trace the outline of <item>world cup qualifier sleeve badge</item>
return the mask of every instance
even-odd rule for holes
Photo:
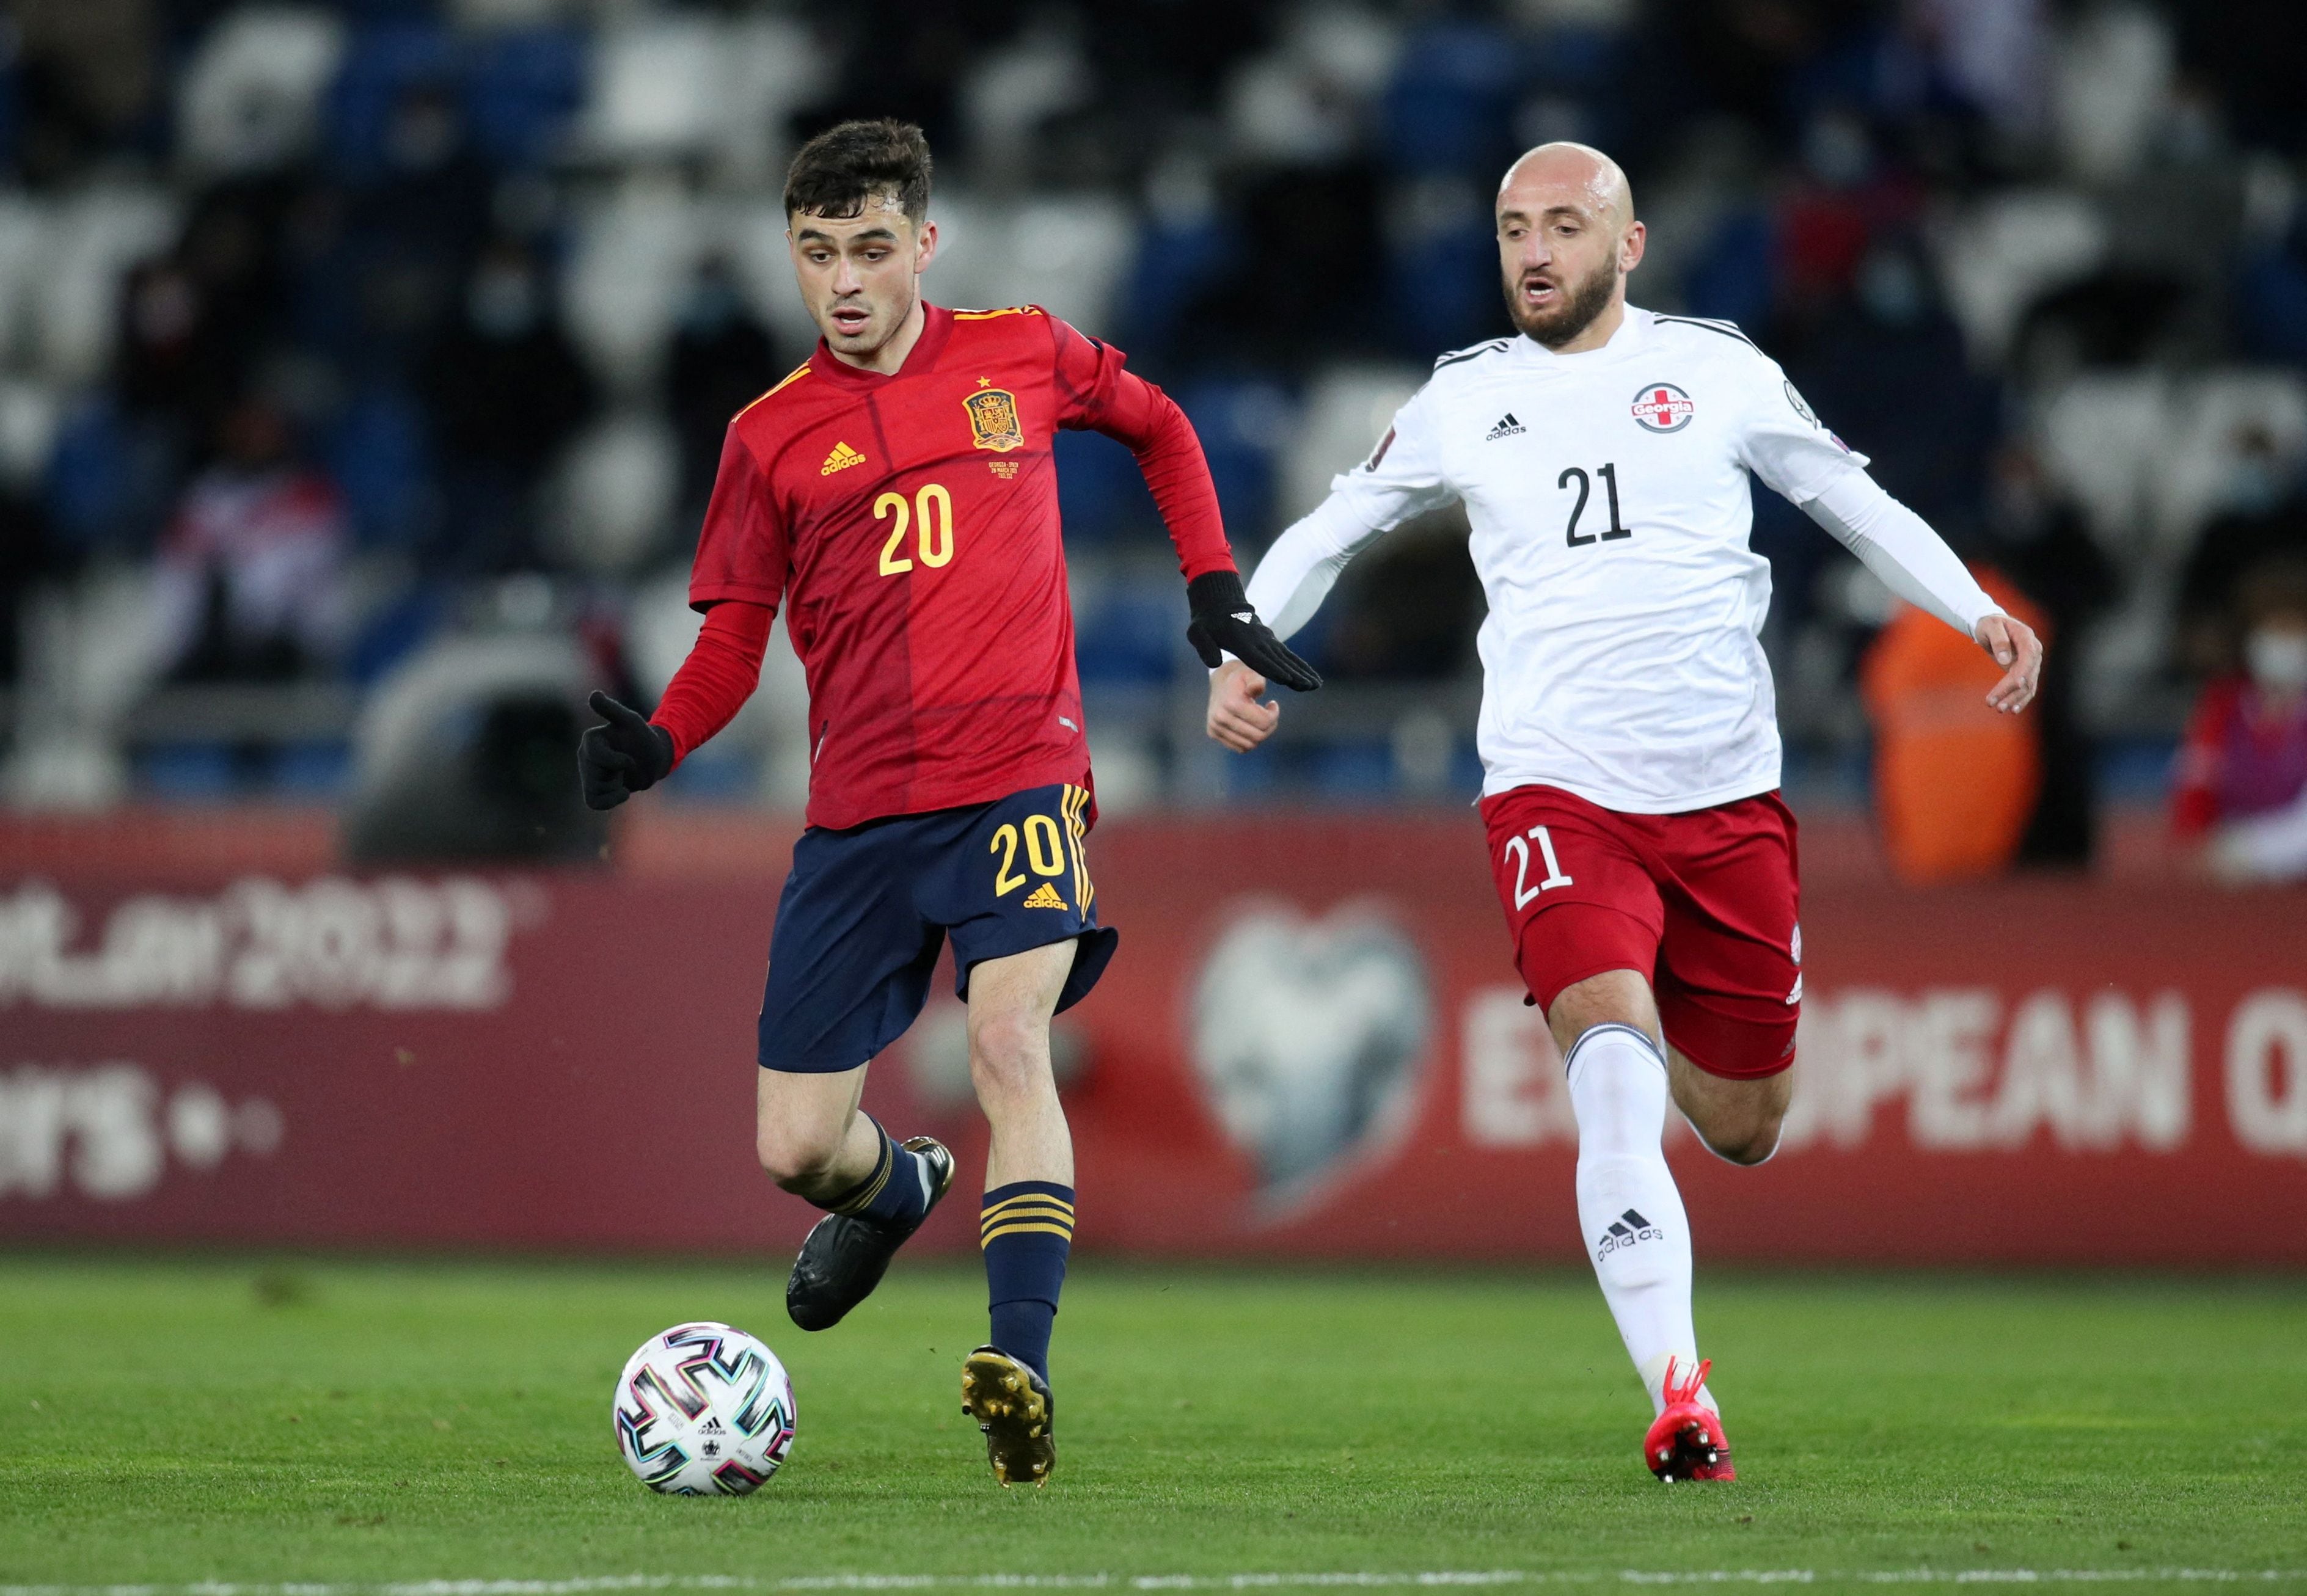
[[[989,387],[968,395],[964,401],[976,448],[1004,453],[1024,447],[1025,440],[1014,395],[1008,390]]]

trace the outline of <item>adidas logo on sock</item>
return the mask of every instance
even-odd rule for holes
[[[1633,1208],[1629,1208],[1609,1225],[1598,1241],[1596,1257],[1598,1263],[1617,1250],[1650,1240],[1663,1239],[1664,1231]]]
[[[1022,908],[1066,909],[1068,906],[1066,901],[1055,890],[1052,883],[1044,882],[1022,902]]]
[[[821,467],[821,475],[829,475],[845,469],[865,463],[866,457],[843,441],[838,441],[827,457]]]
[[[1523,434],[1527,430],[1510,411],[1503,416],[1485,436],[1485,441],[1493,441],[1510,436]]]

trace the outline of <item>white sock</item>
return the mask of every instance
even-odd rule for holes
[[[1573,1046],[1566,1066],[1569,1094],[1580,1131],[1575,1192],[1587,1251],[1622,1338],[1658,1412],[1664,1408],[1663,1387],[1670,1358],[1681,1381],[1698,1366],[1691,1301],[1693,1262],[1685,1211],[1661,1148],[1670,1098],[1664,1057],[1646,1035],[1621,1023],[1591,1028]],[[1711,1394],[1701,1391],[1699,1401],[1712,1408]]]

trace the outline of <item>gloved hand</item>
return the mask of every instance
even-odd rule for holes
[[[1313,691],[1322,685],[1318,673],[1285,646],[1256,615],[1248,601],[1239,575],[1230,570],[1205,573],[1188,583],[1191,619],[1186,636],[1204,663],[1214,670],[1222,661],[1222,653],[1230,653],[1258,674],[1300,692]]]
[[[585,730],[580,739],[579,764],[586,804],[594,810],[608,810],[622,803],[632,793],[647,789],[670,772],[675,760],[671,733],[605,693],[595,691],[588,699],[589,707],[608,722]]]

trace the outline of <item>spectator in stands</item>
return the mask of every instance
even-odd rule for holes
[[[726,428],[732,417],[783,375],[771,337],[744,303],[731,262],[717,254],[703,262],[686,292],[669,361],[667,397],[682,453],[682,501],[684,521],[694,519],[687,512],[701,510],[715,479]]]
[[[2120,576],[2089,533],[2080,508],[2051,481],[2032,447],[2022,441],[2006,446],[1995,457],[1988,494],[1986,548],[1992,563],[2008,574],[2024,596],[2040,608],[2061,646],[2048,653],[2035,714],[2042,747],[2042,779],[2016,861],[2021,867],[2083,868],[2090,864],[2097,835],[2096,752],[2076,704],[2079,666],[2089,626],[2120,597]]]
[[[446,546],[437,550],[440,565],[464,572],[502,572],[536,566],[534,499],[545,472],[594,411],[594,385],[557,313],[549,284],[531,248],[519,238],[501,237],[485,248],[469,282],[462,314],[426,361],[423,387],[432,414],[444,475]]]
[[[2252,568],[2239,586],[2236,609],[2242,623],[2243,670],[2212,681],[2202,692],[2183,745],[2174,812],[2174,831],[2182,841],[2199,846],[2204,866],[2215,878],[2232,883],[2307,880],[2307,561],[2280,559]]]
[[[194,681],[280,680],[311,673],[330,663],[345,639],[347,599],[344,569],[349,534],[343,504],[329,479],[297,458],[293,427],[282,409],[269,398],[252,395],[231,407],[219,429],[218,459],[189,485],[163,542],[155,583],[162,668],[176,679]]]
[[[2241,664],[2234,599],[2243,575],[2274,559],[2307,560],[2307,500],[2269,429],[2252,424],[2236,440],[2235,460],[2220,511],[2206,525],[2183,571],[2178,604],[2178,645],[2181,668],[2200,679],[2233,673]]]

